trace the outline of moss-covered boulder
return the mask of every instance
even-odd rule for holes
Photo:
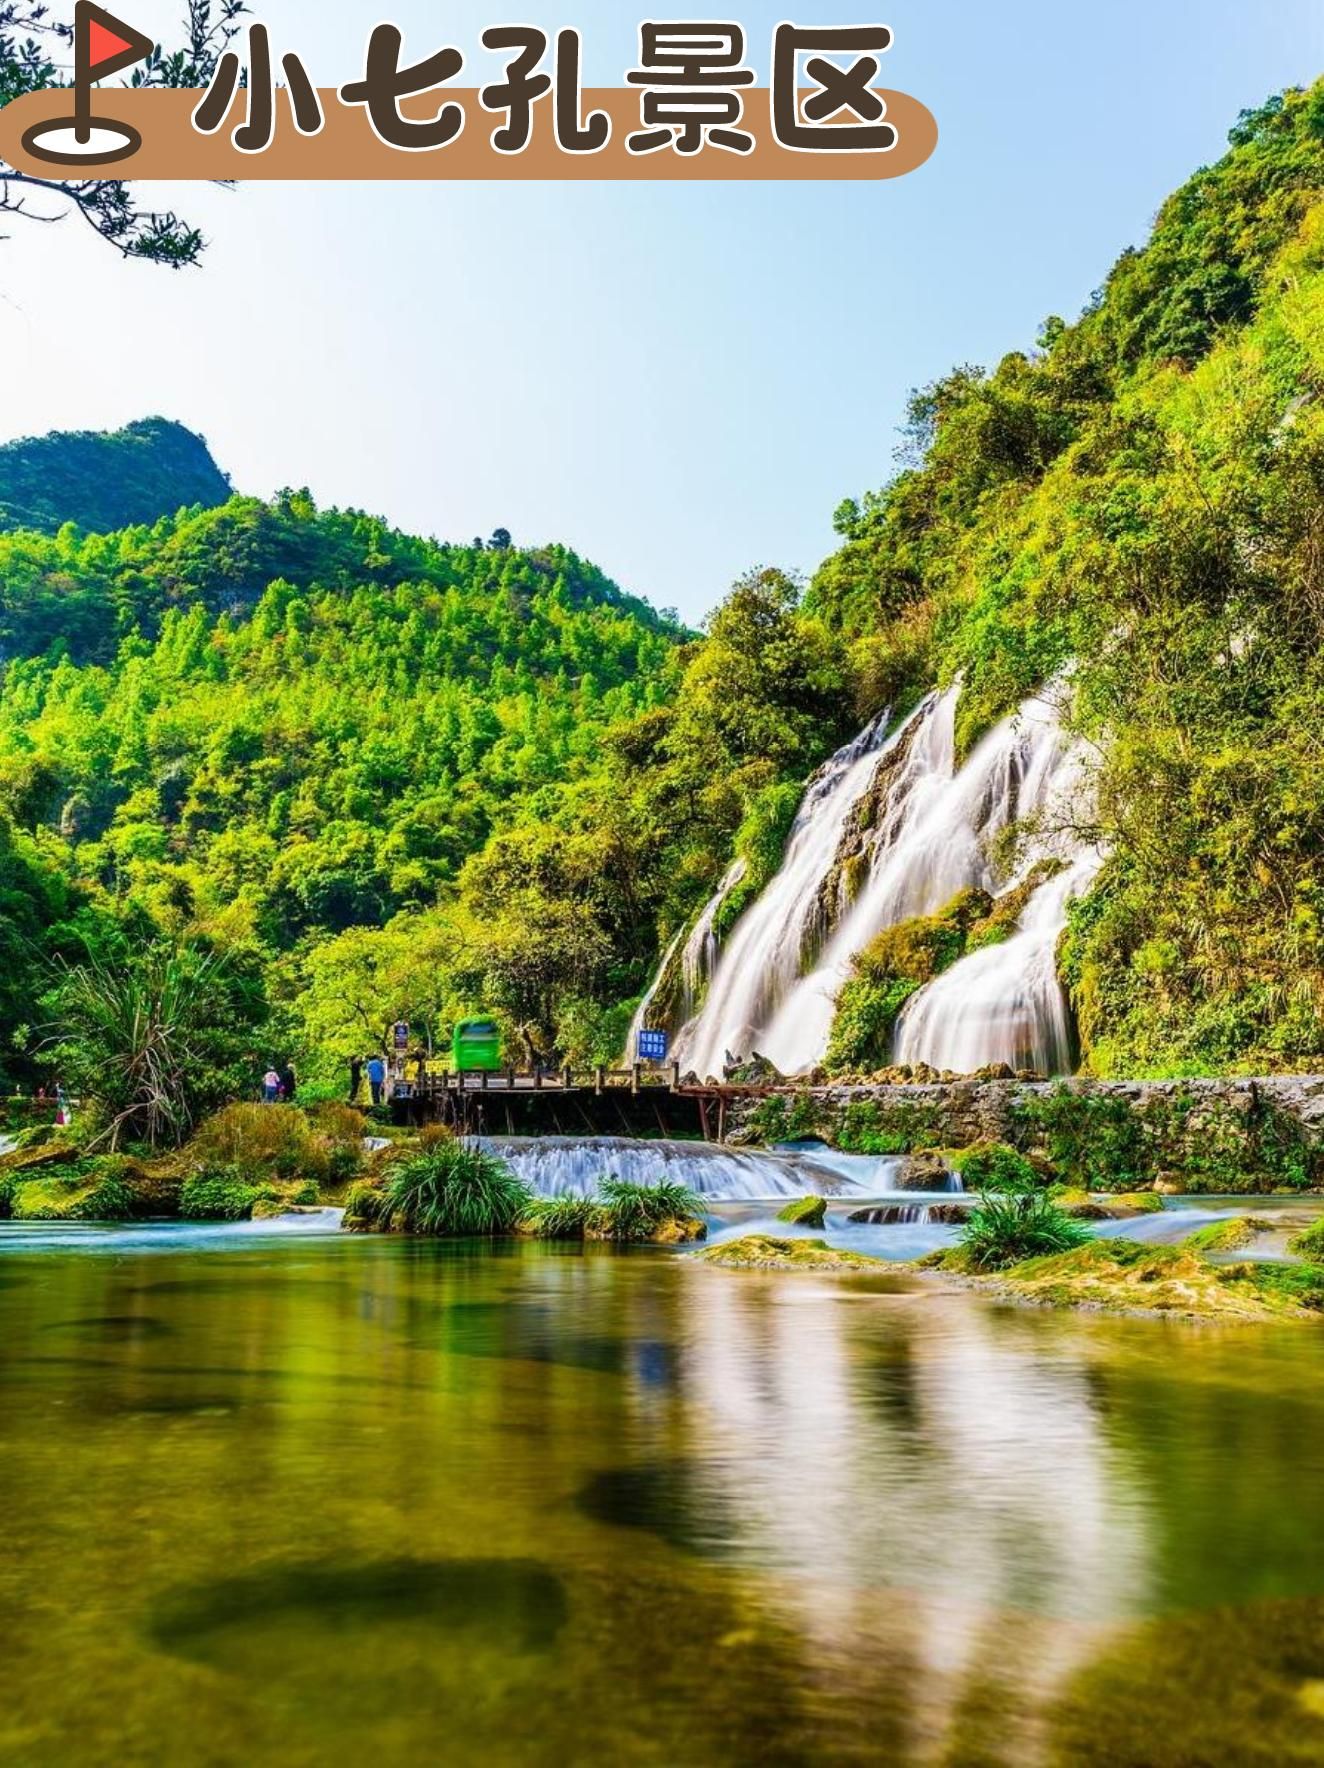
[[[875,1274],[886,1268],[883,1261],[852,1252],[831,1248],[821,1239],[782,1239],[764,1235],[750,1235],[692,1255],[705,1263],[727,1268],[790,1271],[850,1272],[869,1271]]]
[[[1122,1313],[1152,1314],[1225,1323],[1248,1323],[1291,1320],[1317,1322],[1324,1318],[1324,1266],[1254,1263],[1215,1265],[1189,1246],[1156,1246],[1128,1240],[1098,1239],[1066,1252],[1025,1261],[988,1276],[978,1272],[960,1247],[929,1255],[918,1267],[950,1273],[998,1294],[1031,1303]]]
[[[1262,1235],[1272,1232],[1274,1224],[1266,1219],[1250,1216],[1230,1218],[1206,1224],[1184,1237],[1181,1244],[1194,1251],[1205,1254],[1238,1251],[1253,1244]]]
[[[825,1225],[826,1201],[822,1196],[808,1196],[792,1200],[777,1213],[777,1220],[792,1225],[800,1225],[820,1230]]]
[[[1324,1215],[1315,1222],[1292,1236],[1288,1243],[1289,1251],[1308,1260],[1324,1260]]]

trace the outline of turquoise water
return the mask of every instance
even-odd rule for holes
[[[310,1217],[293,1227],[0,1230],[4,1699],[0,1706],[0,1759],[25,1763],[603,1763],[1226,1764],[1324,1761],[1324,1334],[1298,1327],[1216,1330],[1009,1309],[891,1272],[850,1280],[720,1271],[669,1253],[523,1245],[493,1248],[351,1238]]]

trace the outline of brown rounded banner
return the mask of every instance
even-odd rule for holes
[[[164,181],[231,180],[693,180],[697,181],[872,180],[897,177],[925,163],[939,139],[936,121],[925,105],[907,93],[876,88],[897,139],[888,151],[804,151],[784,147],[774,140],[769,92],[750,88],[741,126],[756,138],[754,150],[740,155],[712,145],[685,156],[669,148],[639,156],[626,151],[626,136],[640,128],[639,92],[626,89],[584,89],[582,111],[605,110],[612,120],[611,139],[598,154],[574,154],[557,147],[550,103],[535,104],[532,140],[518,155],[499,152],[490,141],[506,114],[483,110],[476,90],[444,88],[401,102],[401,114],[417,120],[434,116],[442,103],[460,103],[466,113],[463,132],[446,146],[422,152],[396,150],[377,138],[362,106],[343,104],[334,88],[319,92],[325,124],[315,137],[297,132],[284,90],[277,97],[275,139],[261,153],[243,152],[232,143],[233,129],[244,121],[246,94],[238,92],[224,126],[212,136],[194,130],[191,116],[203,94],[196,90],[101,88],[95,94],[97,112],[142,139],[131,152],[95,157],[99,139],[95,135],[75,166],[53,164],[26,149],[23,137],[70,110],[70,92],[61,88],[26,94],[0,109],[0,158],[21,173],[45,179],[106,178]]]

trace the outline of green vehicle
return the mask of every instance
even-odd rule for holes
[[[489,1018],[460,1019],[455,1025],[452,1040],[452,1067],[455,1072],[475,1070],[498,1071],[502,1068],[502,1050],[499,1030],[495,1022]]]

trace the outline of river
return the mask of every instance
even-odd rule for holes
[[[1305,1328],[1223,1330],[1018,1310],[892,1272],[851,1280],[721,1271],[663,1251],[353,1239],[316,1216],[285,1226],[0,1230],[4,1661],[0,1758],[26,1764],[654,1763],[1233,1764],[1324,1760],[1324,1336]]]

